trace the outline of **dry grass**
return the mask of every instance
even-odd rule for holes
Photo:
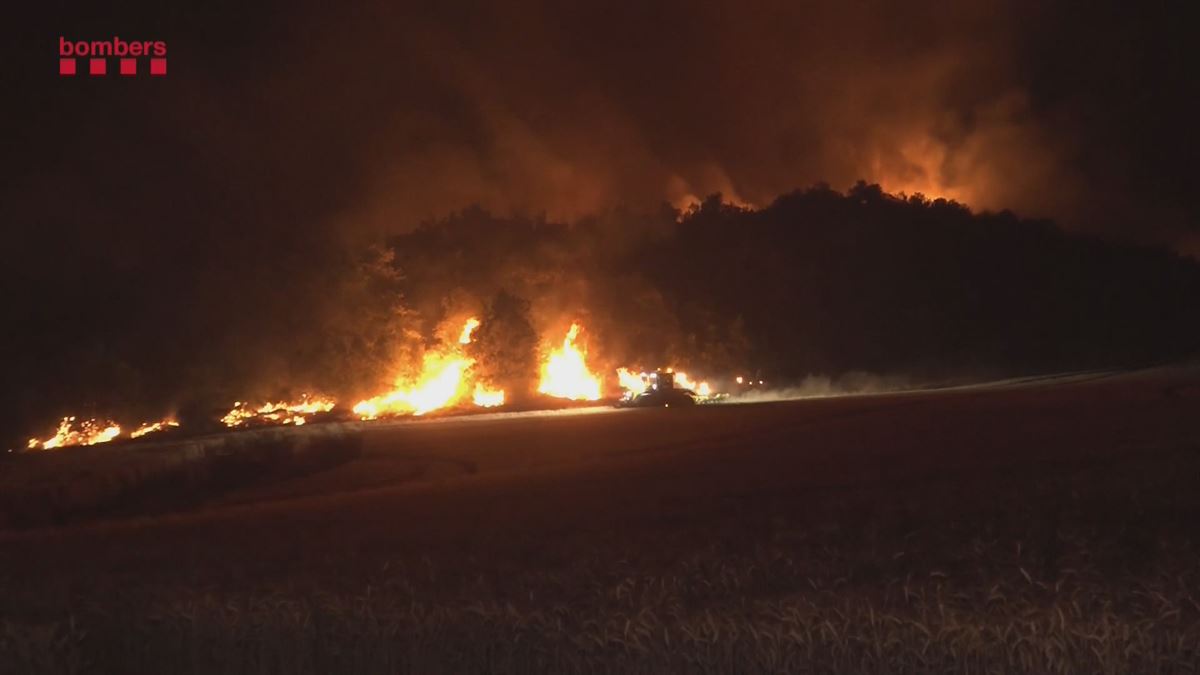
[[[882,531],[872,522],[830,520],[831,514],[855,512],[856,503],[828,505],[820,518],[835,524],[819,529],[776,514],[767,536],[737,537],[731,526],[717,526],[709,544],[698,529],[677,533],[666,546],[677,553],[680,541],[693,541],[692,550],[681,557],[645,549],[646,541],[607,533],[589,548],[587,533],[540,549],[539,561],[414,556],[356,559],[349,579],[323,579],[315,561],[302,561],[276,582],[233,590],[220,582],[116,588],[99,573],[77,579],[25,587],[22,579],[4,578],[2,590],[9,603],[0,632],[0,673],[482,673],[509,672],[597,673],[723,673],[884,672],[1191,673],[1200,665],[1200,573],[1193,541],[1169,530],[1153,540],[1131,539],[1126,531],[1142,521],[1126,518],[1110,532],[1080,513],[1060,513],[1050,562],[1039,528],[1014,532],[1012,519],[923,522],[912,532]]]
[[[75,447],[53,452],[32,452],[6,457],[0,476],[0,527],[22,528],[69,523],[77,520],[139,512],[160,512],[188,507],[241,485],[320,471],[355,458],[361,453],[361,436],[348,431],[345,425],[329,424],[300,429],[270,428],[163,443],[125,443],[112,446]]]
[[[887,673],[1195,673],[1200,671],[1199,454],[1187,416],[1140,423],[1133,415],[1161,414],[1164,404],[1148,397],[1144,413],[1123,402],[1111,432],[1091,426],[1092,408],[1025,413],[1023,427],[985,407],[976,417],[959,398],[951,429],[943,406],[881,408],[869,427],[857,416],[825,434],[813,427],[758,436],[754,447],[681,444],[668,452],[622,455],[611,463],[480,476],[436,474],[412,491],[368,489],[175,517],[0,538],[0,673]],[[427,427],[369,450],[361,471],[401,471],[415,455],[487,459],[486,453],[454,455],[477,439]],[[905,463],[892,462],[861,434],[924,418],[938,423],[901,437]],[[635,415],[554,427],[563,439],[595,438],[595,430],[644,419]],[[1110,448],[1049,442],[1063,429],[1088,429],[1090,444],[1114,438]],[[954,454],[951,434],[1009,453]],[[297,496],[345,479],[314,476],[294,484]],[[524,436],[514,435],[485,448],[529,454]],[[1019,398],[970,398],[1008,413]],[[548,426],[535,420],[529,438],[546,438]],[[920,432],[939,442],[922,451]],[[436,438],[454,447],[428,446]]]
[[[1132,578],[1119,590],[1071,572],[1052,584],[1026,577],[1020,567],[987,587],[937,575],[888,583],[880,596],[796,577],[796,562],[784,557],[720,561],[702,557],[681,562],[675,575],[614,577],[609,570],[591,570],[586,577],[535,576],[515,581],[506,590],[513,600],[498,603],[493,589],[476,588],[480,601],[470,602],[470,593],[434,604],[419,587],[437,581],[427,572],[398,568],[380,572],[381,586],[350,596],[279,593],[236,596],[175,591],[172,595],[76,607],[67,618],[39,623],[5,621],[0,659],[3,672],[248,673],[475,672],[705,672],[950,672],[977,673],[1023,672],[1154,673],[1195,672],[1200,644],[1194,576]],[[811,587],[782,597],[756,597],[752,590],[772,585]]]

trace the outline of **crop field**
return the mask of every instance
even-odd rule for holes
[[[940,390],[663,409],[592,409],[262,430],[156,444],[77,448],[13,456],[0,463],[0,673],[716,673],[933,672],[1194,673],[1200,661],[1200,369],[1179,367],[1120,373],[1097,373]]]

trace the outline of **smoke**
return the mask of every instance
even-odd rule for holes
[[[789,386],[777,387],[764,384],[751,383],[748,387],[719,400],[719,403],[735,404],[795,400],[809,398],[821,398],[892,393],[909,391],[915,388],[928,387],[930,383],[919,381],[908,375],[885,375],[856,371],[835,375],[809,375]]]
[[[387,43],[400,51],[391,57],[420,74],[421,96],[371,113],[376,130],[365,196],[347,218],[387,231],[475,202],[497,212],[542,212],[552,219],[572,220],[621,203],[642,207],[665,200],[680,208],[717,191],[732,203],[764,205],[783,191],[821,181],[844,186],[863,178],[893,191],[956,199],[978,208],[1012,208],[1032,215],[1074,216],[1078,194],[1064,161],[1065,143],[1042,124],[1021,81],[1014,45],[1019,13],[978,6],[906,5],[902,12],[871,2],[819,6],[767,2],[748,11],[730,5],[671,2],[620,7],[532,2],[459,11],[376,10],[349,51],[338,35],[316,48],[315,59],[334,59],[336,71],[369,78],[351,64]],[[427,109],[431,91],[442,106],[437,112]]]
[[[545,214],[550,220],[571,221],[618,206],[646,210],[664,201],[682,209],[715,192],[733,204],[765,206],[780,193],[821,181],[843,189],[861,179],[890,191],[953,199],[979,210],[1013,210],[1025,216],[1052,218],[1068,228],[1187,249],[1195,228],[1196,205],[1178,175],[1190,163],[1175,136],[1140,118],[1149,108],[1160,122],[1187,122],[1186,106],[1170,99],[1179,68],[1141,55],[1161,52],[1154,34],[1098,4],[1087,16],[1038,4],[954,3],[756,3],[752,9],[725,2],[697,4],[671,0],[614,7],[609,3],[530,2],[438,6],[371,6],[335,19],[317,8],[299,12],[286,43],[300,58],[284,73],[264,73],[269,91],[301,110],[316,106],[316,121],[293,123],[302,147],[313,144],[316,158],[334,155],[354,184],[330,222],[342,233],[397,232],[475,203],[498,214]],[[1145,71],[1130,75],[1127,64],[1140,62]],[[1128,99],[1141,101],[1142,111],[1129,109]],[[1148,179],[1147,165],[1162,179]]]
[[[518,405],[536,389],[537,365],[575,322],[585,326],[576,343],[587,349],[590,368],[609,377],[619,367],[647,369],[670,366],[701,378],[743,372],[788,389],[783,396],[888,390],[919,379],[1142,363],[1194,353],[1200,332],[1190,299],[1200,290],[1200,267],[1162,251],[1103,244],[1008,214],[978,215],[955,203],[888,196],[877,186],[860,184],[844,195],[821,186],[781,196],[765,209],[740,208],[712,197],[685,214],[669,209],[640,214],[619,209],[571,224],[520,216],[500,217],[475,207],[361,248],[353,255],[328,255],[306,276],[280,279],[233,295],[211,314],[231,320],[197,335],[172,332],[176,327],[113,322],[111,335],[81,331],[54,339],[74,348],[59,354],[59,379],[35,371],[26,381],[20,412],[48,419],[68,414],[158,418],[170,404],[185,424],[213,420],[235,400],[265,400],[318,392],[345,403],[376,395],[420,371],[425,352],[458,345],[466,317],[483,318],[466,353],[479,364],[476,374],[490,386],[502,386]],[[96,344],[120,358],[95,359]],[[856,371],[896,374],[892,379],[854,375]],[[72,407],[38,409],[48,398]],[[829,373],[835,381],[813,380],[811,373]],[[155,338],[176,341],[155,349]],[[132,348],[150,344],[144,355]]]
[[[13,105],[19,118],[0,195],[0,219],[12,231],[3,292],[16,328],[3,338],[15,404],[4,407],[0,427],[113,408],[155,419],[172,410],[203,416],[238,399],[314,391],[372,395],[413,362],[446,325],[485,311],[501,291],[530,303],[526,320],[544,339],[581,319],[599,367],[693,364],[717,368],[758,357],[791,376],[912,362],[920,340],[982,347],[987,362],[1020,363],[1030,352],[942,322],[918,272],[875,251],[870,236],[834,246],[844,223],[804,209],[772,233],[807,228],[792,249],[872,262],[857,280],[807,256],[792,263],[828,271],[825,287],[813,287],[816,272],[771,278],[797,286],[786,295],[770,284],[710,283],[729,256],[753,271],[755,257],[777,260],[779,247],[762,240],[734,246],[714,235],[693,247],[664,203],[685,210],[718,191],[726,202],[763,211],[799,185],[878,183],[884,190],[955,199],[972,207],[1051,217],[1071,230],[1197,250],[1195,199],[1186,170],[1195,154],[1171,129],[1187,129],[1194,112],[1171,94],[1193,79],[1180,69],[1182,38],[1152,49],[1160,27],[1182,32],[1184,22],[1145,15],[1134,21],[1100,2],[1085,14],[1044,4],[836,2],[578,3],[525,0],[507,3],[356,3],[333,12],[320,2],[165,10],[148,2],[136,13],[62,11],[14,43],[31,63],[18,68]],[[54,56],[42,38],[61,34],[83,38],[144,37],[168,41],[172,73],[159,80],[62,80],[44,75]],[[884,301],[861,301],[848,289],[893,282],[875,270],[888,270],[926,303],[917,312],[948,335],[909,335],[905,353],[873,348],[863,333],[868,312],[894,313]],[[1033,313],[1059,327],[1065,314],[1094,312],[1068,305],[1091,290],[1047,273],[1038,278],[1063,288],[1060,305]],[[1022,232],[973,240],[1003,242],[987,261],[1043,259],[1010,245]],[[483,223],[442,237],[416,233],[419,223]],[[955,255],[964,250],[946,233],[914,239]],[[935,285],[954,286],[962,270],[946,262]],[[1005,327],[976,317],[966,323],[1004,333]],[[718,226],[742,228],[755,219],[732,217]],[[800,340],[793,362],[780,356]],[[832,303],[860,308],[843,316]]]

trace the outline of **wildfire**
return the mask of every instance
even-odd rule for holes
[[[506,405],[506,392],[475,370],[476,360],[467,353],[474,333],[481,325],[479,318],[469,317],[460,327],[449,325],[438,331],[442,342],[424,353],[419,374],[415,377],[397,377],[391,391],[358,402],[351,410],[364,421],[391,415],[422,415],[456,405],[490,408]],[[538,392],[548,396],[579,401],[597,401],[603,396],[602,379],[588,368],[586,346],[579,341],[584,327],[572,322],[560,346],[549,350],[539,368]],[[332,411],[336,404],[332,398],[303,394],[299,400],[266,402],[256,406],[240,400],[219,419],[226,427],[235,428],[256,425],[305,425],[313,415]],[[688,395],[695,399],[710,402],[726,397],[726,393],[715,393],[707,381],[692,379],[688,374],[670,369],[652,372],[639,372],[626,368],[617,368],[616,374],[626,402],[652,390],[671,396]],[[110,419],[77,420],[74,416],[63,418],[53,436],[45,439],[29,438],[27,449],[45,449],[110,442],[122,435],[122,427]],[[126,435],[133,439],[181,426],[172,416],[160,420],[143,422]],[[736,383],[754,385],[754,381],[737,376]]]
[[[408,388],[398,384],[396,389],[386,394],[362,401],[354,406],[353,412],[364,420],[375,419],[383,415],[411,413],[415,415],[421,415],[453,403],[461,394],[463,375],[473,360],[459,356],[447,356],[437,353],[426,353],[422,373],[416,385]]]
[[[130,438],[135,439],[153,433],[165,430],[165,429],[179,426],[179,422],[172,418],[169,418],[152,423],[144,423],[135,430],[130,433]]]
[[[34,438],[30,438],[26,446],[30,449],[40,449],[47,450],[62,447],[80,445],[91,445],[108,442],[120,435],[121,429],[119,425],[112,421],[91,419],[81,421],[75,429],[76,416],[63,417],[54,436],[43,441]]]
[[[292,403],[284,402],[267,402],[255,408],[250,407],[247,402],[235,402],[234,407],[220,421],[228,427],[238,427],[251,422],[300,425],[305,424],[307,415],[331,411],[335,406],[333,399],[303,395],[300,401]]]
[[[476,406],[483,407],[496,407],[504,404],[505,398],[505,391],[497,389],[490,389],[481,382],[477,382],[474,389],[473,396],[473,401]]]
[[[457,344],[440,351],[430,351],[425,354],[421,374],[415,383],[397,381],[395,389],[379,396],[361,401],[353,407],[353,412],[362,419],[369,420],[386,415],[411,414],[419,416],[452,405],[464,397],[468,390],[470,369],[476,361],[464,354],[462,346],[470,344],[472,333],[481,323],[476,317],[467,319],[459,335]],[[504,401],[504,390],[492,390],[477,381],[472,398],[476,406],[491,407],[502,405]]]
[[[601,380],[589,371],[586,364],[586,353],[577,347],[574,342],[580,331],[580,324],[574,323],[570,328],[560,349],[553,350],[541,369],[541,376],[538,392],[552,396],[574,400],[598,400],[601,396]]]

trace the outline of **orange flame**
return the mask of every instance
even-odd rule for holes
[[[685,373],[678,370],[675,374],[675,381],[679,388],[690,389],[696,394],[701,397],[706,397],[711,396],[712,392],[710,385],[707,381],[702,381],[698,383],[693,383]]]
[[[624,390],[623,399],[629,400],[647,391],[655,382],[658,376],[654,373],[637,372],[624,368],[617,368],[619,386]],[[667,368],[664,372],[673,374],[675,388],[690,390],[703,400],[714,396],[711,385],[706,381],[694,382],[685,372],[677,371],[672,368]]]
[[[575,322],[570,328],[560,348],[552,351],[541,369],[541,377],[538,392],[552,396],[574,400],[598,400],[601,396],[601,380],[589,371],[586,364],[586,352],[578,348],[574,343],[582,327]]]
[[[112,421],[91,419],[80,421],[77,430],[75,426],[76,417],[70,416],[62,419],[56,431],[55,435],[43,441],[35,438],[29,439],[27,445],[28,449],[40,449],[47,450],[62,447],[81,445],[91,445],[108,442],[120,435],[121,429],[119,425]]]
[[[422,374],[416,386],[408,387],[398,384],[396,389],[380,396],[361,401],[353,407],[353,412],[364,420],[376,419],[380,416],[409,413],[421,415],[448,405],[461,397],[463,374],[473,361],[465,357],[435,353],[426,353]]]
[[[497,389],[490,389],[481,382],[477,382],[473,394],[473,401],[476,406],[483,407],[496,407],[504,404],[505,398],[505,391]]]
[[[305,393],[298,402],[268,402],[252,409],[247,402],[235,402],[234,406],[220,421],[228,427],[238,427],[253,421],[258,423],[303,425],[306,421],[306,415],[331,411],[335,406],[335,402],[331,399],[320,397],[311,398]]]
[[[130,438],[135,439],[153,433],[159,432],[171,427],[178,427],[179,423],[173,418],[168,418],[152,423],[144,423],[138,428],[130,433]]]
[[[422,372],[414,384],[397,380],[395,389],[385,394],[361,401],[354,406],[353,412],[363,420],[371,420],[386,415],[412,414],[418,416],[452,405],[464,397],[468,390],[469,371],[476,361],[463,353],[462,345],[470,344],[473,331],[481,325],[479,319],[472,317],[465,321],[456,344],[443,350],[427,352],[423,358]],[[480,407],[492,407],[504,404],[504,391],[492,390],[477,382],[473,394],[473,402]]]
[[[649,374],[644,372],[634,372],[625,368],[618,368],[617,371],[619,385],[625,392],[622,397],[627,400],[631,399],[645,392],[649,388],[650,382]]]
[[[459,338],[459,344],[465,345],[471,343],[471,334],[482,323],[476,318],[472,317],[467,320],[463,328]]]

